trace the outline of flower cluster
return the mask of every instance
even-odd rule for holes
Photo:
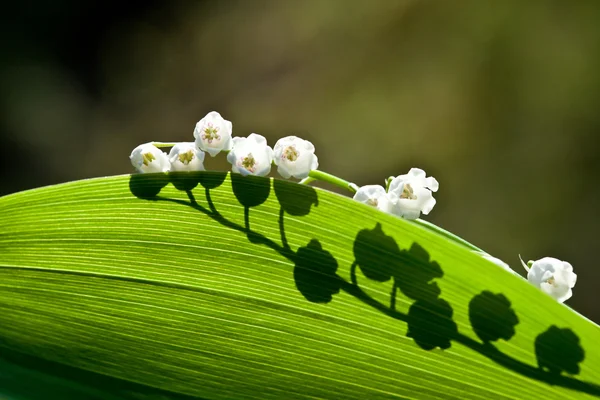
[[[224,118],[217,112],[213,111],[209,113],[196,124],[193,134],[196,142],[189,142],[170,144],[162,144],[162,147],[172,147],[168,155],[153,143],[142,144],[134,149],[130,156],[131,163],[139,173],[150,173],[176,171],[204,171],[205,152],[214,157],[221,152],[227,153],[227,160],[232,166],[232,171],[244,175],[266,176],[270,173],[273,163],[277,168],[278,173],[284,178],[294,177],[300,179],[308,178],[309,172],[318,168],[318,161],[313,144],[306,140],[293,136],[284,137],[276,142],[274,149],[267,145],[266,138],[254,132],[247,137],[232,137],[232,123]]]
[[[411,220],[419,219],[421,213],[427,215],[437,203],[432,193],[438,191],[439,183],[434,177],[426,177],[426,172],[418,168],[411,168],[407,174],[388,178],[385,187],[378,185],[368,185],[360,187],[318,170],[318,161],[313,144],[306,140],[293,136],[285,137],[277,141],[273,149],[268,145],[266,138],[253,132],[246,137],[232,137],[232,123],[224,118],[216,111],[209,113],[196,124],[193,134],[196,141],[179,143],[147,143],[137,146],[130,155],[131,163],[139,173],[163,173],[171,171],[204,171],[205,152],[214,157],[221,152],[227,153],[227,161],[231,164],[233,172],[243,175],[267,176],[271,171],[272,166],[276,166],[278,174],[287,179],[293,177],[302,180],[303,184],[318,179],[325,180],[354,192],[354,200],[376,208],[381,211]],[[560,302],[564,302],[572,296],[572,290],[578,278],[570,264],[554,258],[547,257],[536,261],[530,261],[528,266],[521,260],[527,272],[528,281]],[[482,257],[510,272],[516,274],[506,263],[469,245]],[[169,154],[162,151],[159,147],[171,147]],[[448,232],[445,232],[447,236],[454,236]]]
[[[387,184],[387,190],[383,187],[379,185],[369,185],[360,187],[354,195],[354,199],[358,201],[375,207],[382,211],[402,217],[406,219],[417,219],[421,213],[428,215],[437,202],[431,193],[437,191],[439,187],[438,181],[432,177],[426,177],[426,173],[422,169],[416,168],[412,168],[407,174],[389,178]]]

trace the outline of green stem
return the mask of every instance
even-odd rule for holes
[[[314,181],[315,181],[315,179],[311,177],[309,177],[302,179],[299,183],[299,184],[303,184],[307,185]]]
[[[151,144],[158,148],[163,148],[172,147],[179,143],[160,142],[151,142]]]
[[[327,182],[356,194],[357,189],[356,185],[340,178],[319,170],[311,170],[308,177],[300,181],[301,184],[308,184],[316,180]],[[418,219],[413,222],[432,232],[434,232],[456,243],[464,246],[474,251],[485,253],[483,250],[454,234],[429,222],[419,219]],[[393,177],[389,177],[386,181],[386,185],[389,190],[389,185]]]
[[[349,191],[352,193],[356,193],[358,186],[352,183],[328,173],[318,170],[312,170],[307,178],[303,179],[298,183],[303,184],[308,184],[315,181],[323,181]],[[439,234],[474,251],[484,252],[481,249],[461,238],[435,225],[420,219],[418,219],[413,222],[431,231]],[[159,148],[172,147],[178,143],[162,142],[152,142],[153,145]],[[387,189],[389,185],[393,177],[391,177],[386,180]],[[224,153],[228,153],[230,151],[223,151]]]
[[[353,193],[356,193],[356,185],[337,177],[319,170],[314,170],[309,173],[309,177],[304,179],[299,183],[307,184],[313,181],[318,180],[328,182],[341,188],[346,189]],[[419,219],[418,219],[413,222],[429,230],[447,238],[472,250],[485,253],[483,250],[456,235],[448,231],[429,222]],[[393,178],[392,176],[386,180],[386,185],[389,189],[389,184]]]
[[[387,180],[386,178],[385,184],[386,182],[386,186],[385,188],[386,192],[389,192],[389,189],[391,182],[394,178],[394,176],[390,176]]]
[[[355,185],[347,181],[330,174],[324,172],[319,170],[313,170],[309,172],[309,177],[305,179],[312,178],[313,181],[316,180],[324,181],[354,193],[356,192]]]

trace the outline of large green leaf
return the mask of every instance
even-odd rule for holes
[[[185,175],[135,175],[86,180],[0,197],[0,391],[16,398],[193,398],[230,399],[315,398],[348,399],[407,398],[430,399],[579,399],[600,396],[600,328],[532,286],[462,246],[418,224],[395,218],[336,194],[288,182],[216,173]]]

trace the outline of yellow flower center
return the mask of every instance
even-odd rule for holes
[[[145,153],[142,155],[143,163],[146,167],[147,166],[154,160],[157,158],[151,153],[149,151],[148,153]]]
[[[295,146],[291,145],[293,146],[288,146],[283,152],[282,157],[292,162],[297,160],[299,156],[299,152],[296,150]]]
[[[220,135],[218,134],[219,128],[214,127],[212,126],[214,125],[210,124],[204,129],[204,135],[203,133],[202,138],[210,143],[214,140],[216,140],[220,139]]]
[[[404,185],[402,192],[400,196],[401,199],[407,199],[416,200],[417,198],[418,197],[414,194],[413,189],[409,183],[405,184]]]
[[[188,152],[180,153],[178,156],[179,161],[186,165],[187,165],[193,160],[194,156],[193,151],[191,150],[186,151]]]
[[[245,157],[243,158],[241,162],[241,166],[245,169],[251,172],[254,172],[254,168],[256,164],[256,161],[253,156],[251,152]]]
[[[378,200],[373,198],[371,198],[367,200],[367,204],[371,206],[376,207],[378,206]]]

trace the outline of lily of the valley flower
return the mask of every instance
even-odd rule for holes
[[[138,172],[145,173],[169,172],[171,166],[167,154],[150,143],[146,143],[138,146],[133,150],[130,156],[130,159],[133,166]]]
[[[278,172],[283,178],[287,179],[291,177],[302,179],[308,177],[310,171],[318,168],[318,157],[314,154],[315,150],[314,145],[309,141],[293,136],[289,136],[278,140],[274,147],[274,161],[278,168]]]
[[[194,136],[196,140],[196,144],[198,148],[209,153],[213,157],[217,155],[220,151],[227,151],[231,149],[232,143],[232,124],[230,121],[223,119],[218,112],[214,111],[210,112],[196,124],[194,131]]]
[[[265,176],[269,174],[273,160],[273,152],[272,148],[268,146],[265,138],[259,134],[252,133],[247,138],[243,137],[234,137],[232,140],[233,146],[227,157],[227,161],[232,164],[232,168],[233,172],[239,173],[245,176],[248,175]]]
[[[521,258],[521,262],[528,273],[527,278],[529,282],[554,298],[561,303],[569,299],[572,295],[572,288],[576,285],[577,275],[573,272],[573,268],[570,263],[550,257],[546,257],[536,261],[529,262],[530,266],[524,263]]]
[[[179,143],[172,147],[168,157],[170,162],[172,171],[202,171],[205,169],[203,163],[205,157],[205,153],[197,148],[194,142],[182,142],[184,143]]]
[[[354,195],[353,199],[362,203],[369,205],[378,209],[385,212],[390,212],[391,203],[385,190],[382,186],[378,185],[367,185],[359,188]]]
[[[439,187],[438,181],[432,177],[426,177],[426,173],[422,170],[418,168],[413,168],[406,174],[393,178],[390,183],[388,192],[391,203],[391,212],[406,219],[417,219],[421,212],[427,215],[435,205],[436,201],[433,197],[432,192],[436,192]]]

